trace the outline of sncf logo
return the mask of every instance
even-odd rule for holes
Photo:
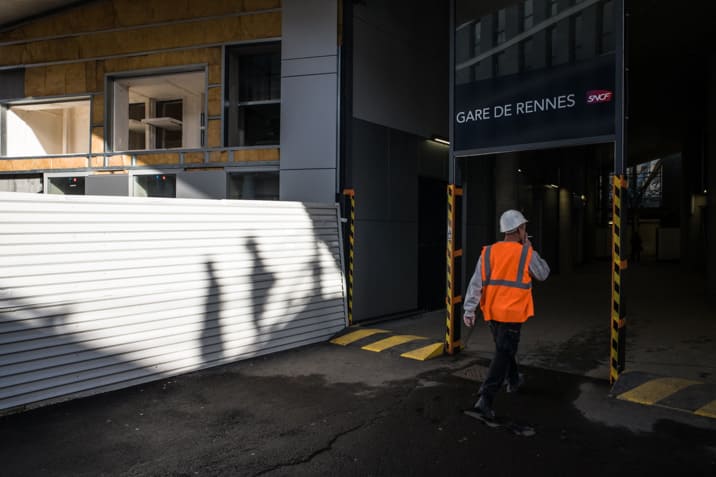
[[[612,91],[606,90],[592,90],[587,92],[587,104],[603,103],[612,101],[613,94]]]

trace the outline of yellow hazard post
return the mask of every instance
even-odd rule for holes
[[[354,259],[355,237],[355,189],[346,189],[342,192],[344,196],[348,197],[349,201],[348,228],[348,257],[347,278],[348,324],[350,327],[353,323],[352,307],[353,299],[353,285]]]
[[[627,268],[627,261],[622,259],[623,254],[622,239],[622,220],[624,216],[622,204],[622,199],[627,188],[627,182],[622,175],[615,175],[613,180],[612,249],[612,302],[611,313],[610,382],[614,383],[624,369],[625,363],[626,328],[625,308],[623,300],[622,271]]]
[[[451,183],[448,187],[447,248],[447,272],[446,305],[447,310],[446,327],[445,349],[448,354],[457,354],[460,350],[460,314],[457,306],[462,302],[458,281],[461,277],[460,269],[462,250],[459,245],[461,236],[457,227],[461,222],[455,218],[459,217],[458,212],[461,208],[463,190]]]

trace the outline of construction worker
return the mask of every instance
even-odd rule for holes
[[[493,400],[503,384],[507,384],[507,392],[514,392],[524,383],[524,376],[518,372],[516,358],[522,324],[534,314],[531,279],[544,280],[549,276],[550,270],[549,266],[532,247],[526,229],[528,222],[520,211],[507,209],[500,217],[500,232],[504,233],[504,240],[483,248],[474,273],[468,287],[464,303],[464,323],[469,327],[475,326],[477,304],[479,303],[485,320],[489,326],[495,345],[495,352],[486,377],[479,390],[479,398],[473,409],[487,419],[494,419]]]

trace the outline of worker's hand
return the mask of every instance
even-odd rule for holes
[[[474,314],[469,316],[466,312],[463,316],[463,320],[466,326],[469,327],[473,327],[475,323],[476,318]]]

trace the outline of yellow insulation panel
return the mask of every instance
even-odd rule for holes
[[[207,112],[208,116],[220,116],[222,112],[222,108],[221,87],[213,87],[208,89],[208,110]]]
[[[95,77],[88,78],[86,65],[83,63],[72,63],[70,64],[55,65],[33,68],[27,68],[25,71],[25,95],[29,97],[32,96],[46,96],[70,94],[85,94],[89,92],[95,92]]]
[[[89,159],[85,156],[80,157],[66,157],[50,158],[49,160],[51,165],[50,168],[55,169],[85,168],[88,167]]]
[[[93,97],[92,104],[92,113],[91,120],[93,125],[102,125],[104,122],[104,111],[105,113],[104,95],[97,95]]]
[[[156,153],[152,154],[144,154],[136,156],[136,166],[150,166],[168,164],[178,164],[180,161],[180,157],[179,153]]]
[[[221,121],[218,119],[213,119],[208,121],[207,130],[207,143],[209,147],[221,147]]]
[[[92,127],[91,148],[91,153],[100,153],[104,152],[104,127]]]
[[[208,84],[221,84],[223,80],[222,75],[222,66],[220,61],[215,63],[209,63],[208,72]]]
[[[281,35],[281,12],[272,12],[244,16],[219,18],[194,22],[163,25],[148,28],[102,32],[63,38],[34,41],[22,44],[13,44],[0,47],[0,65],[14,65],[64,61],[74,61],[128,54],[135,54],[150,50],[157,50],[195,47],[203,45],[264,38],[277,37]]]
[[[0,171],[27,171],[51,169],[69,169],[86,168],[89,164],[89,160],[85,155],[78,157],[58,157],[23,159],[6,159],[0,160]]]
[[[212,151],[209,155],[209,162],[216,163],[225,163],[229,161],[229,155],[227,151]]]
[[[184,154],[184,164],[199,164],[204,163],[205,154],[202,152],[190,152]]]
[[[107,165],[110,167],[126,167],[131,166],[132,162],[132,156],[125,154],[120,154],[116,155],[110,156],[108,158]]]
[[[281,0],[213,0],[202,2],[191,0],[145,0],[140,2],[135,0],[104,0],[74,7],[32,21],[0,34],[0,41],[15,41],[41,37],[56,36],[74,32],[88,33],[101,30],[131,27],[155,23],[189,20],[201,17],[228,15],[280,8]]]
[[[279,161],[279,148],[271,148],[269,149],[254,149],[234,150],[234,162],[251,162],[274,161]]]

